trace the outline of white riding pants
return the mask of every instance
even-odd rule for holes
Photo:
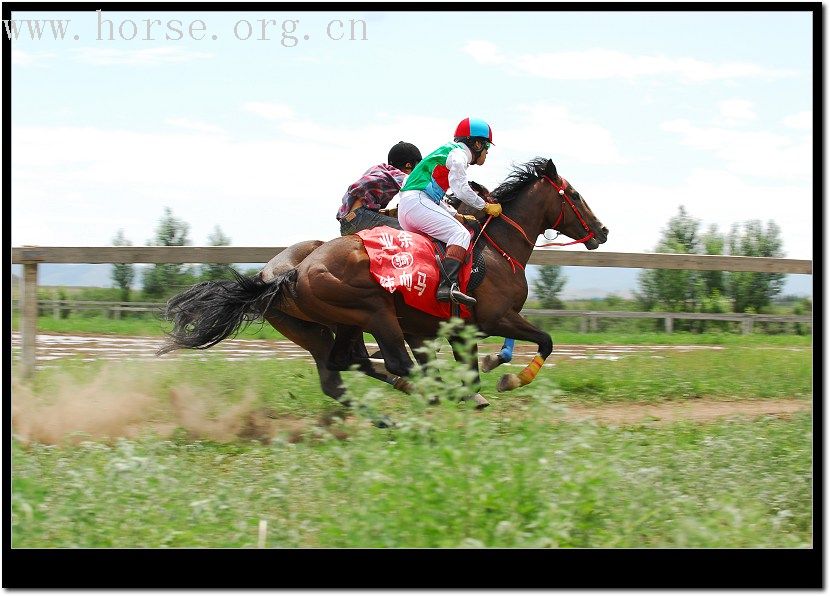
[[[401,191],[398,209],[398,219],[401,226],[404,230],[422,232],[449,245],[457,245],[467,249],[471,240],[469,232],[446,208],[430,199],[428,195],[419,190]]]

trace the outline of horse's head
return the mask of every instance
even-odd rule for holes
[[[569,182],[559,176],[552,160],[548,159],[544,162],[540,162],[537,173],[541,179],[539,192],[548,206],[546,213],[545,229],[552,229],[579,242],[583,242],[587,250],[595,250],[601,244],[606,242],[609,231],[595,215],[584,199]]]

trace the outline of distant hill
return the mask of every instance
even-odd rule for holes
[[[637,288],[640,269],[601,267],[584,267],[564,266],[563,270],[567,281],[560,297],[565,300],[595,298],[602,298],[612,293],[624,298],[630,298]],[[112,287],[110,264],[44,264],[39,267],[38,283],[42,286]],[[812,275],[787,275],[783,294],[812,297]],[[529,283],[537,276],[538,266],[529,266],[527,270]],[[139,290],[141,277],[140,270],[147,266],[137,265],[135,288]],[[238,264],[238,268],[242,270],[262,267],[261,264]],[[13,264],[12,275],[22,276],[22,266]]]

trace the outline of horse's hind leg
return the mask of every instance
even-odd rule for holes
[[[426,366],[429,361],[435,357],[435,353],[431,354],[424,349],[425,343],[425,339],[423,336],[410,334],[404,334],[405,341],[409,346],[416,361],[422,368]]]
[[[359,371],[371,377],[389,384],[398,390],[410,394],[412,390],[411,384],[401,377],[389,373],[383,362],[375,362],[369,355],[364,342],[362,330],[357,326],[337,325],[335,339],[327,364],[329,370],[343,371],[350,370],[353,366],[357,366]]]
[[[351,366],[360,364],[363,359],[368,360],[368,355],[362,342],[358,346],[358,339],[361,338],[361,331],[359,327],[347,325],[337,325],[335,335],[334,342],[328,357],[327,365],[330,370],[345,371],[350,370]]]
[[[335,370],[330,370],[327,365],[329,355],[334,344],[334,335],[328,327],[319,324],[301,320],[278,311],[272,311],[265,315],[265,319],[278,331],[293,342],[310,352],[315,361],[322,389],[325,394],[346,406],[350,405],[349,400],[343,398],[346,391],[340,373]]]
[[[463,342],[455,337],[451,337],[450,342],[452,349],[454,358],[457,362],[468,365],[470,369],[475,372],[475,377],[470,381],[465,381],[465,386],[471,390],[471,395],[464,400],[472,399],[476,403],[476,408],[480,410],[490,405],[488,401],[479,393],[480,387],[480,380],[478,360],[478,345],[474,342],[470,344],[468,350],[463,349]]]
[[[385,310],[378,310],[372,318],[371,324],[367,325],[366,331],[372,334],[377,341],[385,363],[386,368],[391,374],[401,377],[408,377],[414,365],[406,349],[404,342],[404,335],[397,320],[394,308]]]

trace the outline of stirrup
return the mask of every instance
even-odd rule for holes
[[[457,284],[452,284],[449,294],[452,301],[458,303],[464,304],[468,306],[472,306],[478,303],[476,299],[461,292]]]

